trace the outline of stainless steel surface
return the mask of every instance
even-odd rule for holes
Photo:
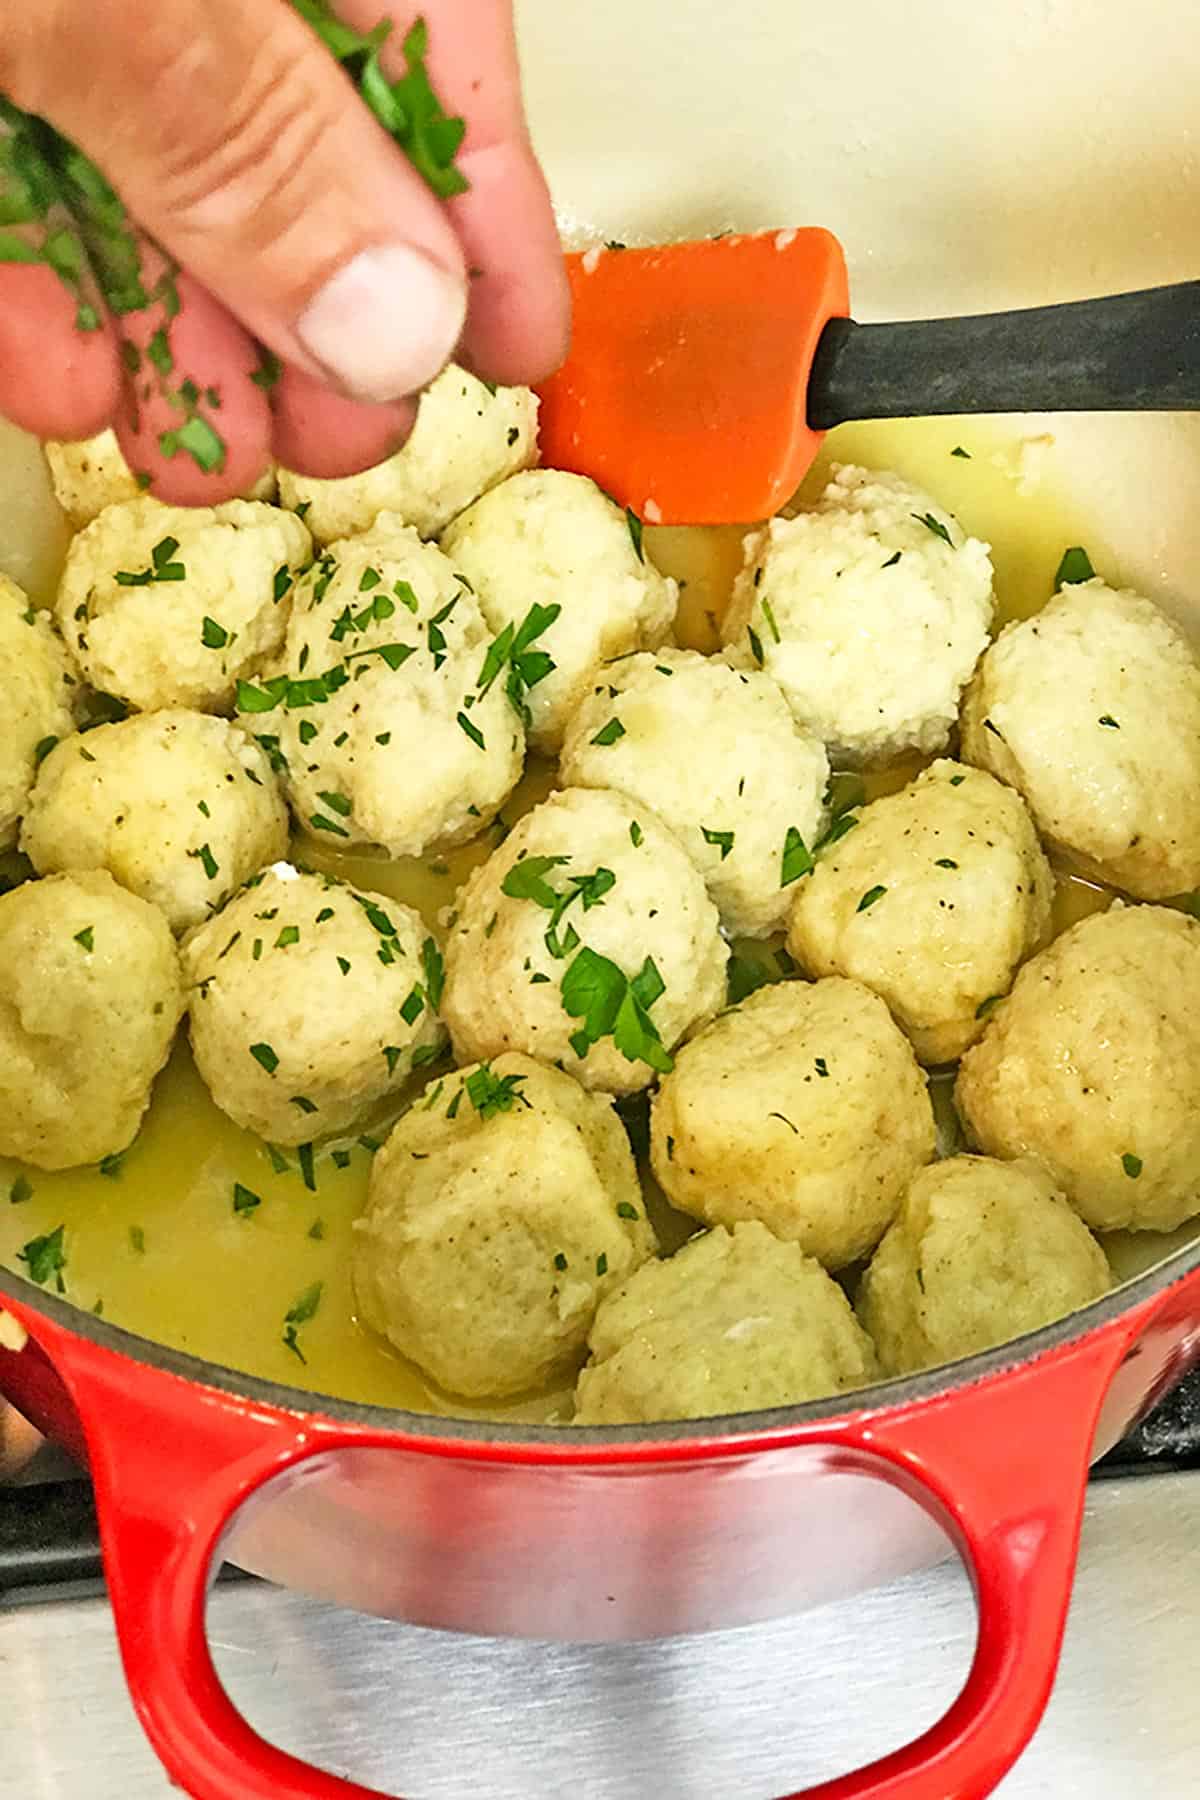
[[[345,1614],[258,1584],[218,1589],[210,1604],[210,1633],[221,1674],[242,1710],[266,1735],[309,1758],[413,1800],[459,1800],[469,1788],[486,1800],[532,1800],[569,1795],[594,1800],[768,1800],[855,1764],[902,1741],[945,1710],[969,1662],[974,1626],[969,1586],[958,1564],[947,1564],[866,1596],[771,1625],[647,1646],[583,1648],[461,1638]],[[1200,1719],[1194,1673],[1200,1648],[1200,1476],[1189,1474],[1111,1480],[1091,1488],[1077,1590],[1058,1685],[1044,1724],[1024,1759],[999,1790],[1002,1800],[1184,1800],[1200,1793]],[[47,1800],[166,1800],[172,1792],[139,1733],[122,1688],[110,1617],[103,1601],[23,1607],[0,1615],[0,1794]]]

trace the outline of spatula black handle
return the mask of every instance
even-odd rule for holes
[[[1200,409],[1200,281],[1084,301],[1001,313],[932,320],[862,325],[850,320],[832,320],[822,335],[809,380],[808,423],[821,430],[849,420],[958,414],[1052,411],[1183,411]]]

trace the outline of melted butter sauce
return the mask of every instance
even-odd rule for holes
[[[365,1203],[372,1152],[356,1136],[317,1148],[310,1189],[293,1150],[280,1171],[263,1144],[225,1118],[209,1100],[181,1035],[138,1137],[112,1176],[91,1167],[52,1174],[28,1170],[32,1196],[16,1206],[7,1199],[20,1167],[0,1158],[0,1263],[24,1273],[18,1254],[27,1241],[65,1225],[67,1297],[131,1330],[239,1371],[354,1400],[469,1417],[540,1421],[567,1416],[565,1391],[504,1406],[473,1407],[447,1397],[354,1320],[348,1268],[352,1225]],[[1027,489],[1017,481],[1019,445],[976,421],[937,420],[845,426],[834,432],[800,496],[817,492],[832,460],[894,469],[923,486],[992,546],[1001,623],[1044,605],[1064,547],[1088,542],[1087,521],[1042,485]],[[434,926],[464,879],[502,839],[505,828],[552,789],[554,769],[533,763],[497,824],[472,844],[427,860],[397,862],[298,839],[294,854],[308,865],[415,906]],[[720,622],[741,557],[742,529],[694,530],[646,527],[646,545],[656,563],[683,583],[677,630],[680,642],[705,652],[718,647]],[[35,476],[21,477],[0,500],[0,561],[42,604],[50,599],[67,541],[64,526]],[[1190,1235],[1188,1228],[1168,1239],[1121,1234],[1107,1246],[1122,1277],[1150,1265]],[[1056,930],[1109,906],[1112,896],[1091,884],[1064,876],[1056,898]],[[296,1332],[304,1363],[284,1343],[285,1314],[316,1281],[324,1283],[319,1310]],[[692,1227],[651,1192],[647,1200],[666,1249],[675,1248]],[[868,777],[870,797],[903,787],[921,764],[912,761]],[[243,1216],[232,1211],[235,1181],[260,1197],[261,1205]],[[367,1123],[366,1135],[383,1136],[387,1119]]]

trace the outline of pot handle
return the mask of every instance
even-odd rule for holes
[[[974,1577],[980,1625],[973,1664],[963,1690],[943,1718],[913,1743],[849,1775],[804,1791],[803,1800],[977,1800],[990,1793],[1033,1736],[1052,1687],[1068,1608],[1095,1425],[1109,1382],[1144,1321],[1127,1313],[1121,1321],[1027,1364],[946,1395],[870,1414],[765,1435],[762,1448],[824,1443],[834,1459],[897,1483],[950,1528]],[[388,1800],[377,1791],[318,1770],[262,1739],[236,1710],[219,1681],[207,1644],[205,1607],[221,1534],[242,1503],[273,1475],[323,1449],[389,1438],[373,1431],[241,1403],[162,1371],[130,1381],[128,1363],[30,1315],[29,1320],[64,1378],[85,1421],[107,1576],[127,1680],[141,1724],[170,1773],[197,1800]],[[611,1460],[658,1461],[660,1451],[632,1445]],[[727,1446],[745,1454],[757,1442],[746,1438]]]
[[[977,1647],[965,1685],[945,1715],[912,1743],[852,1773],[790,1796],[787,1800],[979,1800],[990,1794],[1032,1739],[1053,1688],[1069,1606],[1098,1416],[1109,1385],[1135,1334],[1127,1319],[1030,1365],[932,1402],[865,1420],[849,1441],[890,1464],[893,1478],[950,1529],[974,1583],[978,1612]]]

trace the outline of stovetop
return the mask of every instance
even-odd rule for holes
[[[468,1786],[486,1800],[770,1800],[855,1766],[908,1740],[946,1710],[965,1677],[975,1636],[971,1585],[954,1560],[867,1595],[768,1625],[654,1644],[570,1646],[460,1637],[348,1614],[245,1578],[223,1580],[210,1598],[209,1635],[219,1672],[237,1705],[264,1735],[323,1766],[414,1800],[459,1800]],[[1001,1800],[1193,1800],[1200,1791],[1200,1719],[1194,1680],[1200,1629],[1200,1372],[1097,1469],[1089,1494],[1078,1577],[1061,1670],[1047,1716],[1030,1749],[997,1791]],[[35,1484],[0,1491],[0,1794],[51,1800],[169,1800],[173,1792],[142,1738],[122,1685],[86,1484],[44,1463]]]

